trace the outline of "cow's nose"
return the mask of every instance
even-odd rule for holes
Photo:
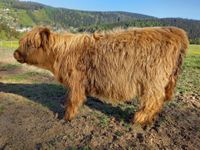
[[[24,59],[21,54],[18,50],[16,50],[13,55],[16,60],[21,63],[24,63]]]
[[[15,59],[18,59],[19,58],[19,54],[18,50],[15,50],[14,54],[13,55]]]

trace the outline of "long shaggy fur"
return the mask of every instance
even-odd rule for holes
[[[141,104],[140,109],[135,115],[133,122],[137,122],[143,124],[151,122],[154,117],[162,108],[164,101],[171,99],[185,54],[188,47],[188,39],[186,34],[183,30],[173,27],[132,28],[125,30],[121,29],[105,32],[90,34],[85,33],[81,34],[73,34],[69,33],[61,34],[50,32],[49,29],[40,27],[34,29],[23,37],[20,42],[20,47],[15,51],[14,56],[19,62],[26,63],[50,70],[55,76],[57,80],[70,89],[66,105],[65,119],[70,120],[77,114],[78,109],[82,104],[86,98],[86,96],[92,96],[113,102],[117,102],[130,100],[137,96],[139,99]]]

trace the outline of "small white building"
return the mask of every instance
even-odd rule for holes
[[[33,28],[30,27],[26,27],[28,28],[16,28],[16,31],[21,32],[26,32],[31,30]]]

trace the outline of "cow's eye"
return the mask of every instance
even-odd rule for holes
[[[30,44],[30,43],[27,43],[26,47],[27,46],[28,49],[31,45]]]

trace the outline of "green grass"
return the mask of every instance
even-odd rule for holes
[[[190,45],[189,48],[188,55],[200,55],[200,45]]]
[[[0,116],[2,114],[5,109],[6,108],[2,105],[0,105]]]
[[[121,131],[117,130],[115,133],[116,136],[121,137],[123,134]]]
[[[100,125],[104,127],[108,125],[110,119],[109,118],[107,115],[103,115],[99,117],[100,121]]]
[[[188,53],[186,58],[184,62],[183,69],[183,71],[178,82],[177,91],[180,92],[184,93],[191,92],[199,92],[200,90],[200,45],[190,45]]]
[[[25,73],[13,75],[8,76],[3,79],[14,81],[16,82],[26,80],[29,78],[30,78],[35,75],[38,75],[38,73],[34,72],[27,72]]]
[[[20,73],[8,76],[3,79],[14,81],[16,82],[21,81],[29,80],[33,82],[33,83],[37,82],[37,81],[42,79],[43,78],[47,78],[50,76],[45,72],[41,72],[27,71],[29,72]],[[9,66],[13,66],[15,65],[11,65]]]
[[[5,48],[17,48],[19,46],[18,41],[0,41],[0,47]]]
[[[7,71],[7,70],[11,70],[19,68],[21,65],[19,64],[0,64],[0,70]]]

